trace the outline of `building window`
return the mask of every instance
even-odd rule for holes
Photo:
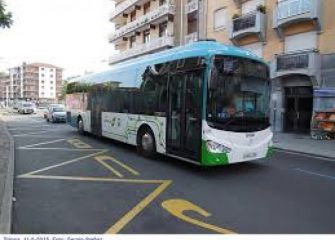
[[[165,5],[167,1],[165,0],[160,0],[159,3],[160,6],[164,5],[164,3]]]
[[[42,72],[41,76],[44,77],[45,76]]]
[[[150,13],[150,2],[146,2],[148,3],[144,4],[143,8],[144,10],[144,15],[146,15],[149,11]]]
[[[150,29],[146,30],[143,32],[143,43],[146,43],[150,42]]]
[[[135,10],[131,12],[130,15],[130,21],[132,22],[136,20],[136,10]]]
[[[45,83],[43,79],[41,82],[43,85]]]
[[[50,78],[53,78],[53,75],[51,73]]]
[[[193,12],[189,14],[188,15],[188,21],[187,34],[189,34],[194,33],[198,31],[198,12],[196,11],[197,12]]]
[[[53,84],[55,82],[51,81],[50,80],[50,84]]]
[[[53,87],[50,87],[50,90],[53,90]]]
[[[159,24],[159,37],[167,36],[167,30],[168,22],[164,22],[164,23]]]
[[[50,69],[50,72],[53,72],[54,69]]]
[[[44,71],[44,68],[41,68],[41,71]]]
[[[131,36],[129,39],[129,47],[132,48],[136,46],[136,36],[134,35],[135,36]]]
[[[216,10],[214,13],[214,29],[217,30],[224,28],[226,24],[226,9],[224,8],[223,8]]]

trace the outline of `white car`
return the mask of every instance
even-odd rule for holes
[[[36,114],[37,112],[37,110],[35,104],[30,102],[20,102],[18,105],[18,112],[22,114],[32,114],[32,113]]]
[[[54,107],[60,107],[65,108],[65,106],[61,104],[49,104],[47,108],[45,110],[43,115],[45,119],[47,119],[49,111]]]
[[[66,111],[64,107],[62,106],[56,106],[54,107],[50,107],[46,118],[47,122],[51,121],[52,123],[59,122],[66,122]]]

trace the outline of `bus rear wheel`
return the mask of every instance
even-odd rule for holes
[[[151,158],[155,156],[156,154],[156,147],[155,140],[153,132],[149,129],[147,128],[143,128],[139,133],[137,140],[137,149],[140,154],[146,157],[150,157]]]

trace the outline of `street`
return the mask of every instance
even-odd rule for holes
[[[334,205],[335,193],[335,162],[301,155],[282,152],[276,152],[273,158],[221,167],[204,168],[163,156],[158,156],[154,159],[144,158],[137,154],[135,148],[111,140],[79,135],[75,129],[65,124],[60,123],[56,124],[48,123],[39,115],[20,115],[13,113],[3,117],[15,141],[15,172],[13,226],[13,233],[154,233],[204,233],[335,233],[335,209]]]

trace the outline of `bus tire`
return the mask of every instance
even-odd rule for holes
[[[143,156],[151,158],[155,156],[156,154],[156,145],[154,135],[152,131],[149,127],[144,127],[140,129],[140,130],[137,137],[137,151]]]
[[[77,125],[78,133],[83,135],[85,133],[84,128],[84,123],[82,118],[80,117],[79,116],[77,123]]]

